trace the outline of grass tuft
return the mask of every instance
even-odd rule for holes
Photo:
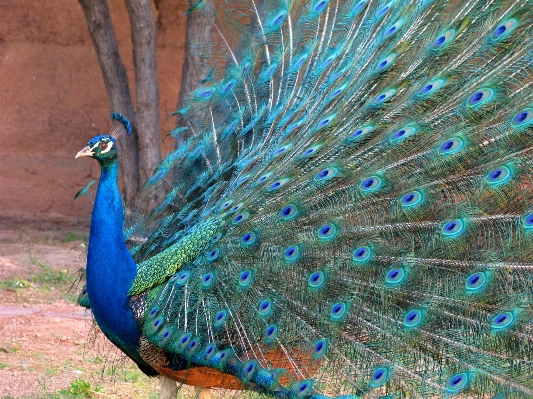
[[[60,393],[65,394],[71,395],[71,397],[76,398],[93,398],[95,393],[101,392],[101,387],[97,385],[94,387],[91,386],[91,383],[79,378],[72,382],[70,387],[66,390],[60,391]]]

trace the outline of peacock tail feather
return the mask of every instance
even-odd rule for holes
[[[203,248],[209,244],[213,235],[215,234],[220,222],[217,218],[212,218],[201,224],[171,246],[154,256],[139,264],[137,274],[128,295],[134,295],[142,293],[157,285],[162,283],[185,265],[193,261],[202,254]]]
[[[171,151],[146,184],[139,212],[129,219],[124,237],[139,268],[130,302],[145,337],[144,353],[152,353],[159,361],[147,361],[160,372],[204,367],[231,376],[228,387],[250,389],[284,398],[364,397],[373,398],[431,398],[435,397],[502,398],[533,397],[533,29],[533,1],[433,1],[237,0],[217,5],[216,10],[202,2],[191,11],[213,16],[214,41],[193,46],[215,67],[207,81],[192,92],[182,110],[192,137]],[[221,386],[206,380],[204,386]]]

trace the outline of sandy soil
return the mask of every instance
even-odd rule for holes
[[[0,226],[0,398],[157,398],[158,380],[148,378],[138,371],[134,364],[120,355],[93,326],[91,314],[74,304],[79,287],[70,288],[77,278],[79,269],[84,266],[85,243],[83,236],[87,230],[81,229],[49,228],[22,226],[3,220]],[[194,395],[193,391],[187,388],[181,391],[185,397]]]

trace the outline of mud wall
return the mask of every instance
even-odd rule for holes
[[[74,159],[74,155],[95,134],[107,132],[110,126],[108,101],[100,70],[81,7],[76,0],[0,0],[0,216],[17,215],[34,218],[66,217],[87,219],[92,205],[86,197],[71,203],[74,194],[92,180],[98,180],[99,168],[96,162],[88,159]],[[159,0],[154,8],[158,24],[157,69],[160,94],[161,136],[174,127],[174,118],[166,118],[176,107],[184,50],[186,0]],[[132,95],[135,91],[129,20],[123,0],[108,0],[122,59],[127,68]]]

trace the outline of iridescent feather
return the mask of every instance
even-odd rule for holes
[[[130,302],[145,338],[161,363],[145,358],[159,372],[194,384],[177,370],[209,370],[221,379],[205,385],[248,390],[282,398],[430,398],[435,397],[520,398],[533,397],[533,90],[533,3],[529,1],[336,1],[332,0],[255,2],[241,0],[217,4],[213,42],[194,46],[215,68],[208,83],[194,90],[181,111],[193,136],[168,155],[144,189],[139,213],[127,219],[126,234],[143,240],[127,243],[140,270]]]

